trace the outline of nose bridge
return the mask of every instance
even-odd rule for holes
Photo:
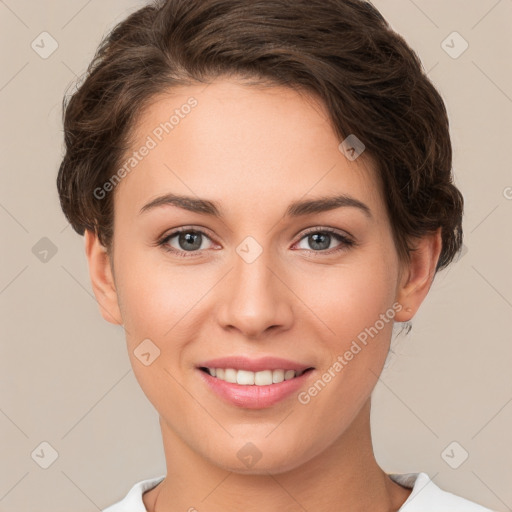
[[[256,336],[271,326],[283,326],[291,321],[291,309],[287,301],[287,296],[280,281],[274,274],[280,266],[276,258],[272,257],[272,250],[268,247],[264,248],[252,237],[247,237],[236,247],[233,262],[233,268],[226,283],[226,292],[223,297],[222,311],[220,320],[226,326],[234,326],[246,336]]]

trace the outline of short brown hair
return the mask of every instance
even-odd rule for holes
[[[248,78],[307,91],[319,98],[327,108],[333,128],[341,141],[352,133],[363,142],[369,155],[376,162],[399,256],[408,260],[411,240],[442,228],[442,249],[436,270],[449,264],[461,247],[463,198],[452,179],[452,154],[447,113],[442,98],[426,75],[417,55],[390,26],[370,2],[357,0],[157,0],[133,13],[115,27],[102,41],[81,85],[73,95],[63,99],[63,118],[66,151],[59,169],[57,183],[62,209],[74,229],[81,235],[86,230],[95,231],[104,247],[111,248],[113,219],[113,193],[97,200],[93,192],[113,175],[130,145],[130,135],[143,108],[157,95],[174,86],[208,82],[223,76]]]

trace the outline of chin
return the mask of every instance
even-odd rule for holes
[[[284,446],[281,442],[277,443],[269,443],[268,440],[262,439],[261,443],[248,441],[244,441],[240,443],[235,442],[235,447],[226,447],[222,455],[218,454],[212,458],[210,453],[208,457],[213,464],[223,469],[237,474],[252,475],[275,475],[287,472],[292,470],[307,462],[308,458],[306,453],[297,451],[300,446],[304,449],[301,439],[296,441],[292,446]],[[226,456],[226,452],[235,453],[234,457],[230,456]]]

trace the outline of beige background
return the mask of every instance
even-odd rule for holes
[[[103,322],[90,287],[82,240],[68,225],[59,208],[55,180],[62,150],[61,101],[66,88],[85,70],[102,36],[143,1],[129,0],[0,0],[1,67],[0,88],[1,129],[0,220],[2,235],[0,278],[1,343],[0,364],[0,511],[96,511],[122,498],[135,481],[166,473],[157,415],[137,384],[129,364],[122,329]],[[394,352],[373,396],[373,427],[376,455],[386,472],[428,472],[437,485],[499,511],[512,510],[512,344],[511,336],[512,320],[512,179],[510,156],[512,125],[512,76],[510,67],[512,0],[374,0],[375,5],[420,55],[424,66],[445,99],[451,120],[456,181],[466,198],[465,251],[459,262],[438,276],[429,297],[414,320],[412,333],[396,338]],[[57,41],[58,49],[44,60],[30,45],[45,30]],[[441,43],[456,30],[470,45],[457,59],[447,54]],[[452,54],[462,48],[460,39],[447,39]],[[42,443],[49,443],[58,456],[51,466],[44,470],[40,465],[51,461],[52,449]],[[461,462],[466,450],[470,456],[456,469],[449,467]]]

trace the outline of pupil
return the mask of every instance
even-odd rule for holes
[[[184,250],[188,250],[199,249],[201,244],[200,237],[200,233],[196,233],[186,232],[188,233],[181,234],[179,238],[180,245]],[[186,242],[184,248],[181,243],[181,242]],[[186,245],[187,244],[192,244],[190,245]]]
[[[322,233],[315,233],[309,237],[312,242],[313,242],[313,246],[316,244],[318,249],[327,249],[329,246],[329,239],[330,235]],[[323,239],[323,244],[321,240],[321,239]],[[318,246],[319,244],[320,246],[319,248]]]

